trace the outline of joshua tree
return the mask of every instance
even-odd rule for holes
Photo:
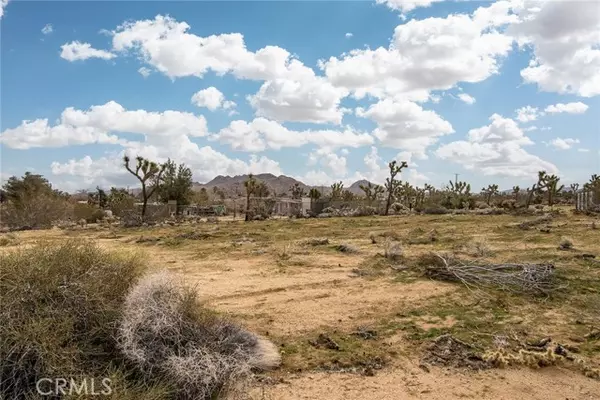
[[[551,206],[553,205],[555,196],[559,195],[565,185],[558,186],[559,180],[558,176],[554,175],[549,175],[544,171],[538,171],[538,181],[537,185],[538,189],[537,192],[540,196],[543,195],[544,188],[548,193],[548,205]]]
[[[311,188],[308,194],[312,201],[316,201],[317,200],[321,197],[321,193],[318,189],[314,188]]]
[[[426,183],[424,186],[424,189],[428,194],[430,196],[434,194],[436,190],[435,187],[431,185]]]
[[[254,178],[253,174],[249,174],[247,179],[244,183],[244,184],[246,191],[246,204],[245,221],[249,221],[250,207],[250,197],[256,192],[259,182]]]
[[[488,185],[488,187],[482,189],[482,193],[486,196],[486,202],[489,207],[491,200],[492,196],[498,193],[498,185],[494,184],[490,185]]]
[[[291,193],[292,199],[301,199],[304,195],[305,194],[304,190],[297,181],[290,189]]]
[[[596,174],[593,174],[590,179],[590,181],[584,184],[584,189],[588,190],[593,192],[596,201],[600,200],[599,198],[600,196],[600,176]]]
[[[400,184],[400,181],[398,181],[394,178],[402,171],[403,168],[407,168],[408,166],[406,161],[401,161],[400,165],[394,160],[388,164],[390,171],[390,177],[386,179],[385,188],[387,189],[388,193],[384,214],[384,215],[388,215],[389,208],[391,204],[392,198],[397,189]]]
[[[512,192],[515,198],[515,201],[518,202],[519,195],[520,191],[520,187],[518,186],[513,186],[512,190],[513,190]]]
[[[459,181],[455,183],[451,181],[449,181],[450,186],[449,187],[451,192],[455,194],[456,195],[464,195],[462,194],[470,195],[471,186],[465,182],[461,181]]]
[[[166,164],[159,164],[139,156],[136,159],[136,165],[134,170],[130,166],[130,158],[124,155],[123,159],[125,168],[140,181],[142,188],[142,192],[141,192],[143,204],[141,214],[142,220],[145,218],[147,203],[150,198],[158,188],[164,171],[166,167]],[[152,188],[147,188],[149,183]]]
[[[469,201],[471,197],[471,186],[465,182],[461,181],[455,182],[449,181],[449,189],[452,195],[454,202],[450,198],[445,201],[445,205],[450,206],[458,207],[462,207],[464,201]]]
[[[571,199],[572,197],[574,204],[576,201],[577,195],[576,195],[579,188],[579,184],[577,183],[570,184],[570,186],[571,191],[570,192]]]
[[[255,193],[257,197],[262,198],[268,197],[270,193],[270,190],[268,186],[265,182],[261,181],[257,181],[257,183]]]
[[[345,201],[351,201],[355,199],[355,197],[354,193],[353,193],[348,190],[344,190],[342,193],[342,199]]]
[[[559,195],[563,191],[564,185],[557,186],[560,180],[557,175],[551,175],[546,177],[545,184],[547,189],[548,195],[548,205],[553,207],[555,197]]]
[[[537,185],[535,184],[531,186],[533,187],[527,189],[527,193],[528,195],[526,200],[526,204],[525,205],[528,209],[533,199],[534,194],[537,192]]]
[[[382,186],[378,185],[374,185],[370,182],[368,182],[367,185],[360,185],[359,188],[365,192],[365,196],[369,205],[371,205],[373,201],[374,201],[384,192],[384,188]]]
[[[397,199],[401,200],[403,204],[408,205],[409,209],[413,210],[412,209],[413,204],[412,200],[415,193],[415,189],[410,183],[406,182],[402,184],[399,182],[395,189],[394,196]]]
[[[342,194],[344,187],[343,183],[341,181],[339,182],[333,183],[331,186],[332,193],[331,194],[331,201],[338,200],[342,197]]]
[[[426,189],[424,189],[416,187],[414,191],[415,191],[415,206],[423,206],[425,197]]]

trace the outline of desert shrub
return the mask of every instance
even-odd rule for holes
[[[143,222],[140,211],[133,209],[129,210],[122,210],[120,222],[122,226],[126,228],[137,227],[141,226]]]
[[[6,234],[1,236],[0,239],[0,247],[12,246],[20,244],[19,243],[19,239],[17,235],[13,233],[8,233]]]
[[[513,199],[505,199],[501,201],[497,206],[504,209],[513,209],[517,208],[517,202]]]
[[[135,199],[132,197],[128,197],[122,196],[121,198],[117,198],[113,200],[109,203],[110,210],[114,216],[119,217],[123,217],[132,212],[136,212]]]
[[[67,202],[64,198],[52,195],[38,195],[40,196],[30,197],[23,200],[17,204],[8,203],[3,205],[0,209],[0,220],[2,224],[14,229],[27,229],[50,228],[55,221],[68,219],[72,214],[72,205]]]
[[[246,215],[246,220],[265,220],[271,217],[274,211],[276,200],[271,198],[264,198],[260,199],[254,199],[251,203],[251,207],[247,210]]]
[[[479,210],[475,210],[474,213],[478,215],[502,215],[506,213],[505,209],[492,207],[492,208],[481,209]]]
[[[562,237],[560,240],[559,244],[559,248],[563,250],[568,250],[572,249],[574,245],[572,239],[571,239],[567,237]]]
[[[476,201],[475,206],[476,209],[485,209],[490,207],[486,202],[480,201]]]
[[[94,223],[100,220],[104,217],[104,211],[92,205],[88,204],[78,204],[80,203],[74,205],[73,210],[74,219],[79,220],[84,219],[88,223]]]
[[[113,255],[90,243],[68,241],[62,244],[40,244],[0,255],[0,291],[3,295],[0,316],[2,320],[0,327],[0,377],[0,397],[8,399],[23,398],[36,395],[35,382],[42,377],[99,376],[112,367],[117,368],[119,361],[117,344],[115,340],[117,322],[120,316],[122,304],[129,289],[142,270],[133,258]]]
[[[480,239],[475,239],[464,246],[465,248],[465,252],[470,255],[474,257],[485,257],[493,255],[493,252],[485,239],[479,238]]]
[[[447,214],[450,212],[447,208],[438,206],[434,206],[426,208],[421,211],[425,214],[429,214],[438,215]]]
[[[398,241],[388,240],[385,244],[384,252],[384,256],[391,261],[396,262],[402,260],[403,256],[403,250],[401,245]]]
[[[119,344],[125,356],[147,379],[170,382],[179,398],[200,399],[213,399],[236,394],[242,391],[251,377],[253,368],[266,369],[277,366],[280,362],[280,356],[274,345],[267,340],[245,330],[232,322],[222,319],[199,304],[196,291],[181,285],[165,272],[144,277],[128,294],[125,302],[124,313],[118,331]]]
[[[329,242],[328,238],[312,238],[306,240],[306,244],[313,246],[325,245],[329,244]]]
[[[399,213],[404,211],[408,211],[408,207],[407,207],[403,204],[398,202],[394,202],[396,203],[391,204],[390,209],[394,211],[395,213]]]
[[[369,232],[369,239],[370,239],[372,244],[376,244],[377,242],[377,234],[374,232]]]
[[[345,243],[341,243],[343,244],[335,245],[334,247],[336,250],[345,253],[351,254],[358,253],[360,252],[359,248],[353,245]]]
[[[377,213],[377,209],[375,207],[363,205],[360,205],[357,209],[352,212],[353,217],[354,216],[371,216],[376,214]]]

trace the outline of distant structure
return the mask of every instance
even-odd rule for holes
[[[579,211],[587,211],[595,206],[594,199],[594,195],[592,191],[582,190],[576,193],[576,209]]]

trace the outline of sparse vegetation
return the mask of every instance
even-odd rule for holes
[[[403,257],[403,250],[401,245],[399,242],[392,240],[388,240],[385,244],[385,251],[384,256],[391,261],[396,262],[401,261]]]
[[[1,254],[0,291],[3,295],[3,306],[0,314],[4,322],[0,328],[1,375],[0,394],[3,398],[29,398],[37,395],[36,383],[40,378],[82,376],[106,376],[108,370],[118,390],[118,398],[161,399],[177,397],[205,399],[223,398],[233,392],[242,393],[254,369],[266,369],[278,366],[280,359],[278,351],[269,341],[245,330],[233,322],[224,319],[200,305],[195,290],[178,285],[172,277],[165,275],[151,275],[139,280],[144,270],[139,256],[108,253],[87,242],[68,241],[59,245],[46,243]]]
[[[567,237],[562,237],[559,243],[559,248],[563,250],[569,250],[573,249],[573,240]]]
[[[144,278],[132,288],[127,295],[117,336],[119,347],[127,360],[149,379],[172,384],[177,396],[182,398],[211,399],[244,394],[253,368],[266,369],[278,366],[281,360],[277,349],[268,341],[245,330],[232,322],[224,320],[201,306],[197,299],[197,292],[184,286],[168,274],[160,273]]]
[[[1,387],[5,398],[32,390],[31,380],[51,369],[60,373],[100,374],[109,369],[126,399],[214,398],[230,397],[258,385],[253,370],[277,365],[279,349],[220,315],[223,310],[274,341],[283,355],[281,369],[259,377],[258,382],[277,382],[282,376],[329,371],[373,376],[381,369],[397,370],[398,363],[436,353],[421,367],[436,375],[435,365],[482,368],[559,365],[596,380],[600,357],[597,328],[600,323],[598,245],[590,233],[597,222],[586,213],[571,214],[572,198],[553,188],[552,177],[543,174],[527,194],[516,187],[506,193],[491,185],[481,194],[472,194],[467,182],[451,182],[447,188],[419,187],[397,182],[388,211],[396,216],[385,216],[385,190],[365,182],[365,199],[336,183],[337,195],[308,189],[311,205],[331,219],[268,218],[280,193],[251,176],[248,217],[257,223],[239,223],[228,215],[161,217],[152,222],[153,207],[148,207],[145,222],[133,205],[134,197],[125,190],[85,193],[86,202],[68,203],[70,220],[56,222],[62,229],[1,234],[2,293],[9,292],[5,321],[10,321],[2,327],[2,353],[9,353],[2,371],[15,370],[11,383]],[[62,268],[75,268],[83,250],[54,251],[72,243],[67,237],[86,237],[121,252],[142,251],[135,261],[96,249],[89,269],[79,269],[79,279],[43,257],[70,258]],[[169,274],[140,279],[139,262],[175,271],[196,288],[187,287]],[[553,337],[553,352],[532,350],[529,342],[532,336]],[[295,201],[305,193],[299,184],[285,187]],[[209,309],[196,298],[204,293],[216,296]],[[5,273],[5,260],[24,253],[14,267]],[[102,283],[90,284],[85,274],[103,275]],[[50,241],[42,250],[34,244],[40,237]],[[222,189],[209,191],[212,197],[227,197]],[[63,307],[72,317],[53,318]],[[127,261],[132,263],[132,274],[120,270]],[[67,204],[66,197],[56,192],[52,196]],[[243,214],[243,194],[240,189],[239,211]],[[94,212],[108,216],[97,223]],[[559,344],[569,353],[554,353]],[[40,276],[50,268],[48,283]],[[268,393],[280,384],[265,386]],[[225,342],[236,342],[234,352]]]

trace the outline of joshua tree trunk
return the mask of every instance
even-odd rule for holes
[[[535,193],[536,187],[536,185],[534,184],[528,194],[528,196],[526,202],[526,208],[528,209],[530,205],[532,200]]]
[[[146,192],[146,188],[145,184],[142,184],[142,193],[143,201],[141,215],[142,220],[144,220],[146,214],[148,198]]]
[[[248,193],[246,197],[246,202],[245,217],[245,221],[248,221],[249,219],[250,201],[250,193]]]

